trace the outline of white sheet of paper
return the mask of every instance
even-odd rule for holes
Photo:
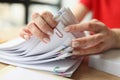
[[[52,62],[40,64],[32,65],[25,64],[21,63],[23,64],[17,62],[17,63],[13,61],[6,59],[2,58],[1,57],[0,62],[2,62],[10,64],[17,66],[28,68],[30,68],[38,70],[44,70],[54,72],[54,69],[56,66],[61,67],[57,70],[60,72],[65,72],[66,71],[78,61],[74,60],[67,59],[63,60],[60,60]],[[80,59],[79,61],[81,61]]]
[[[72,80],[67,78],[66,78],[54,75],[41,71],[37,72],[35,71],[22,68],[16,67],[18,68],[15,68],[12,70],[8,72],[4,75],[1,77],[0,78],[2,80],[49,80],[47,79],[52,80]]]

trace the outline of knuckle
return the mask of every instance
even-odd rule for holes
[[[45,12],[40,15],[44,18],[44,19],[50,26],[54,28],[57,24],[57,23],[53,18],[53,17],[52,13],[48,12]]]
[[[88,29],[90,30],[94,30],[97,26],[96,22],[91,21],[89,22],[88,23]]]
[[[34,33],[38,30],[36,30],[36,26],[35,25],[31,23],[32,24],[30,24],[27,26],[30,31],[30,32]]]
[[[45,11],[40,15],[45,18],[48,17],[53,17],[52,13],[48,11]]]
[[[46,36],[42,33],[42,34],[38,32],[38,33],[35,35],[41,39],[42,39]]]
[[[102,38],[103,40],[103,35],[98,35],[100,36],[96,36],[95,39],[97,41],[101,40]]]
[[[79,50],[79,55],[86,55],[88,53],[84,50]]]
[[[75,25],[71,27],[75,30],[78,30],[78,25]]]
[[[96,19],[92,19],[91,22],[98,22],[98,20]]]
[[[69,25],[71,26],[67,27],[69,30],[69,31],[74,30],[75,30],[74,27],[75,26]]]
[[[34,19],[38,17],[39,15],[39,13],[33,13],[32,15],[32,19]]]
[[[50,24],[52,28],[55,28],[56,27],[58,23],[52,18],[51,20],[50,18]]]
[[[89,28],[93,28],[91,27],[95,26],[95,22],[91,21],[89,23]]]
[[[33,26],[30,30],[34,33],[37,33],[37,31]]]
[[[38,30],[33,29],[32,31],[34,35],[38,37],[40,39],[44,38],[45,34],[44,36],[44,33],[43,33]]]
[[[27,25],[28,30],[29,29],[33,28],[33,24],[31,23]]]
[[[29,29],[33,27],[35,25],[34,22],[29,22],[31,23],[28,23],[26,27],[25,26],[24,31],[25,29]]]
[[[43,23],[38,27],[41,27],[42,31],[43,30],[49,29],[48,28],[47,29],[48,25],[44,23]]]
[[[88,22],[88,26],[87,26],[90,31],[91,27],[93,24],[92,22]]]
[[[85,45],[87,42],[87,40],[83,39],[84,40],[79,40],[79,44],[81,45]]]
[[[74,31],[78,30],[78,25],[76,23],[75,25],[71,25],[70,30],[76,30]]]

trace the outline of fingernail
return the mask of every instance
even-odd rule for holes
[[[54,35],[53,34],[53,33],[49,31],[46,33],[50,36]]]
[[[69,27],[65,27],[67,28],[64,28],[64,31],[68,32],[70,30]]]
[[[24,35],[24,38],[27,40],[31,39],[30,38],[30,36],[26,35]]]
[[[78,51],[73,51],[73,55],[77,55],[81,53]]]
[[[49,38],[45,38],[42,40],[46,43],[50,42],[50,39]]]
[[[80,46],[78,42],[72,42],[72,47],[79,47]]]
[[[39,13],[34,13],[32,16],[33,20],[35,18],[37,18],[38,14]]]

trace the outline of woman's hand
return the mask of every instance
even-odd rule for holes
[[[42,41],[46,43],[48,43],[50,41],[49,36],[51,36],[53,33],[53,29],[56,27],[57,23],[53,18],[53,15],[49,12],[43,12],[42,14],[36,13],[35,12],[32,16],[32,21],[26,26],[28,27],[23,28],[20,34],[21,36],[22,37],[27,40],[29,39],[31,35],[35,35],[37,37]]]
[[[65,31],[72,32],[87,31],[89,31],[95,34],[88,36],[79,38],[72,40],[72,47],[74,48],[73,53],[73,55],[81,55],[79,56],[94,54],[107,50],[111,48],[114,48],[115,47],[117,38],[115,32],[112,30],[106,27],[106,25],[99,21],[94,19],[94,20],[89,21],[91,22],[80,24],[76,24],[68,26],[65,29]]]

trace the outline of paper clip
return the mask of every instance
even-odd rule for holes
[[[58,69],[61,67],[56,66],[53,71],[56,73],[58,73]]]
[[[54,72],[57,73],[62,76],[66,76],[64,72],[58,72],[58,69],[61,68],[57,66],[54,68]]]
[[[60,33],[60,30],[56,28],[57,32],[55,32],[56,34],[59,38],[63,38],[63,35],[61,31]]]

